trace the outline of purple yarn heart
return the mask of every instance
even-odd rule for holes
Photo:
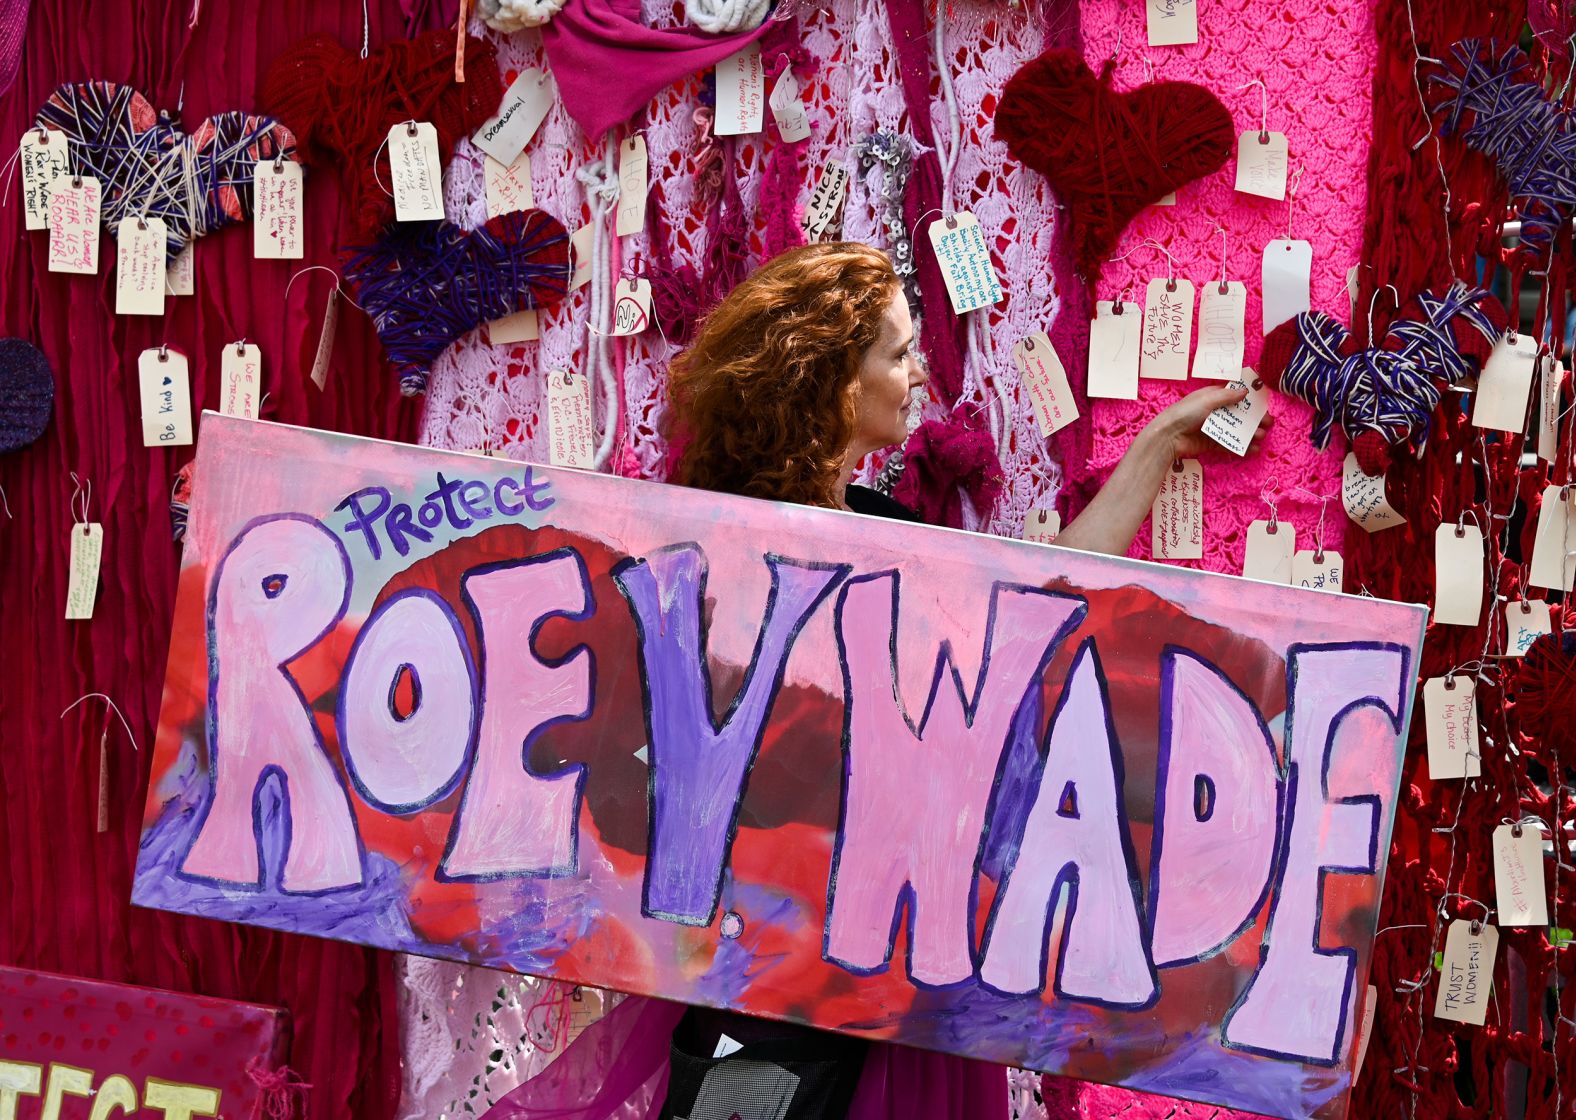
[[[28,446],[42,435],[50,419],[55,389],[51,366],[41,351],[21,338],[0,338],[0,455]]]

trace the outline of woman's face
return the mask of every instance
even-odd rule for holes
[[[851,459],[855,461],[872,451],[903,442],[907,436],[907,424],[915,390],[928,381],[928,375],[921,366],[911,318],[903,292],[897,288],[886,309],[878,338],[865,354],[855,383],[856,403],[855,433],[850,447]]]

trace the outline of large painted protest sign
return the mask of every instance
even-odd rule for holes
[[[1288,1117],[1340,1117],[1345,1106],[1425,612],[1417,607],[1313,592],[1019,542],[208,415],[205,419],[135,891],[137,903],[705,1004]]]

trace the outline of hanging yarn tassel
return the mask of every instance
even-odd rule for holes
[[[1528,648],[1509,688],[1509,698],[1523,734],[1548,743],[1557,751],[1576,747],[1576,630],[1542,634]]]
[[[964,490],[982,522],[988,519],[1005,484],[995,445],[982,411],[974,404],[964,404],[943,419],[925,421],[910,436],[903,448],[904,469],[893,488],[893,497],[916,512],[924,523],[963,528],[963,506],[959,491]]]
[[[801,156],[808,148],[810,137],[791,142],[783,139],[776,123],[772,120],[767,129],[775,141],[767,157],[758,195],[757,209],[764,225],[765,258],[769,259],[784,250],[805,244],[804,233],[800,225],[801,211],[797,205],[803,172]],[[767,89],[773,89],[783,73],[791,70],[808,75],[813,69],[815,59],[797,43],[797,19],[782,25],[793,29],[769,36],[765,46],[769,48],[782,37],[793,39],[771,52],[765,67]]]
[[[31,445],[44,433],[51,417],[55,392],[53,373],[45,354],[22,338],[0,338],[0,455]]]
[[[288,1066],[283,1065],[271,1070],[264,1069],[255,1057],[246,1068],[247,1074],[259,1090],[249,1120],[291,1120],[294,1110],[294,1100],[313,1088],[312,1083],[306,1082]]]

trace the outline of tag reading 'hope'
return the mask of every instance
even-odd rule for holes
[[[1079,412],[1064,368],[1047,335],[1037,331],[1014,345],[1013,356],[1019,370],[1021,383],[1027,388],[1042,435],[1049,436],[1077,419]]]
[[[487,215],[489,219],[504,214],[534,208],[534,196],[531,178],[531,165],[529,155],[522,151],[510,164],[503,164],[489,156],[484,156],[484,177]]]
[[[1539,600],[1518,600],[1507,602],[1504,609],[1507,637],[1506,656],[1522,657],[1538,637],[1551,632],[1552,627],[1548,602]]]
[[[190,445],[193,439],[191,416],[188,361],[184,355],[168,349],[151,348],[140,353],[138,364],[143,442],[146,447]]]
[[[1183,45],[1196,43],[1198,39],[1197,14],[1194,0],[1146,0],[1148,44],[1153,46]]]
[[[1312,248],[1308,241],[1276,239],[1267,244],[1264,252],[1261,277],[1263,333],[1267,335],[1277,326],[1296,315],[1311,309],[1310,295]]]
[[[1475,681],[1468,675],[1455,675],[1426,680],[1423,688],[1427,737],[1429,773],[1432,780],[1478,777],[1480,773],[1480,748],[1479,729],[1475,703]]]
[[[580,228],[570,237],[573,263],[573,270],[569,288],[573,291],[589,283],[592,275],[596,226],[588,225]]]
[[[969,212],[959,212],[932,222],[929,228],[929,235],[955,313],[962,314],[998,303],[1004,296],[977,219]]]
[[[1292,584],[1292,567],[1295,548],[1295,527],[1288,523],[1257,520],[1249,524],[1245,552],[1243,576],[1286,585]]]
[[[1436,528],[1435,539],[1436,590],[1433,619],[1437,623],[1475,627],[1480,620],[1484,590],[1484,540],[1481,532],[1475,524],[1454,525],[1443,523]]]
[[[806,111],[800,96],[800,87],[790,68],[784,68],[770,94],[769,102],[779,133],[784,141],[790,143],[810,138],[811,130]]]
[[[1204,286],[1199,314],[1198,343],[1193,361],[1192,377],[1232,380],[1241,378],[1244,361],[1246,291],[1242,282],[1226,282],[1223,292],[1220,281],[1211,281]]]
[[[1095,319],[1090,323],[1087,396],[1095,397],[1136,400],[1138,395],[1139,366],[1141,342],[1141,315],[1136,305],[1129,302],[1124,304],[1119,314],[1111,301],[1097,301]]]
[[[176,296],[194,295],[195,289],[195,254],[196,240],[187,243],[172,261],[168,263],[166,274],[166,294]]]
[[[162,219],[155,217],[140,218],[127,216],[117,224],[116,313],[123,315],[162,315],[164,310],[167,253],[166,224]]]
[[[1152,509],[1152,552],[1156,559],[1198,559],[1202,557],[1203,517],[1203,474],[1201,465],[1197,459],[1184,459],[1166,471]]]
[[[485,121],[471,138],[475,146],[501,164],[510,165],[530,141],[556,99],[556,88],[551,75],[537,69],[527,69],[521,73],[505,92],[497,114]]]
[[[718,136],[753,134],[762,131],[765,101],[764,74],[758,43],[752,45],[716,64],[716,103],[713,132]]]
[[[1498,925],[1513,928],[1540,927],[1548,924],[1546,890],[1543,869],[1543,843],[1541,830],[1536,823],[1500,825],[1492,832]]]
[[[63,134],[47,129],[33,128],[24,134],[19,147],[22,198],[25,211],[25,228],[30,231],[47,229],[50,194],[55,181],[69,173],[68,142]]]
[[[1020,536],[1025,541],[1048,544],[1054,543],[1061,530],[1061,520],[1059,512],[1053,509],[1036,507],[1026,513]]]
[[[1342,499],[1343,505],[1350,519],[1370,533],[1405,524],[1405,519],[1388,503],[1385,493],[1385,475],[1370,476],[1363,473],[1354,453],[1348,451],[1343,464]]]
[[[1155,278],[1147,285],[1143,324],[1140,377],[1171,380],[1187,380],[1194,304],[1194,285],[1188,280]]]
[[[1548,462],[1553,462],[1557,454],[1558,435],[1557,426],[1560,410],[1560,388],[1564,373],[1563,364],[1558,360],[1545,360],[1542,365],[1539,418],[1536,447],[1538,457]]]
[[[650,324],[651,289],[649,280],[642,278],[621,280],[615,289],[614,328],[612,333],[615,337],[636,335],[645,331]]]
[[[260,259],[301,259],[304,255],[304,205],[303,172],[301,165],[291,160],[277,158],[273,160],[260,160],[255,164],[253,177],[255,208],[253,223],[254,257]]]
[[[1458,919],[1450,923],[1442,962],[1435,1011],[1435,1017],[1481,1026],[1484,1022],[1491,995],[1493,969],[1499,936],[1497,929],[1488,923]]]
[[[648,161],[646,143],[642,136],[636,135],[628,138],[619,145],[618,173],[620,188],[615,228],[618,236],[637,234],[644,228],[648,189]]]
[[[87,620],[93,618],[102,552],[102,524],[89,522],[74,524],[70,532],[69,576],[64,616],[65,620]]]
[[[54,182],[49,195],[49,244],[48,271],[92,275],[98,271],[99,236],[102,195],[99,182],[96,178],[59,176]]]
[[[1497,341],[1483,367],[1474,396],[1472,424],[1477,427],[1516,433],[1524,432],[1527,408],[1538,351],[1538,344],[1531,335],[1510,334]]]
[[[1235,185],[1235,191],[1276,200],[1284,200],[1287,180],[1288,144],[1284,133],[1253,130],[1241,134],[1239,138]]]
[[[396,217],[400,222],[443,219],[442,199],[442,171],[436,132],[432,123],[423,121],[397,124],[389,129],[387,137]]]
[[[588,468],[593,467],[595,455],[590,385],[586,377],[573,371],[555,370],[548,374],[548,410],[550,437],[550,461],[553,466]]]
[[[1299,550],[1294,553],[1291,572],[1291,585],[1305,588],[1341,592],[1343,584],[1343,561],[1340,553],[1329,550]]]
[[[260,406],[261,360],[260,347],[242,342],[224,346],[221,360],[220,413],[251,419],[258,419]]]
[[[1234,381],[1232,386],[1247,390],[1247,396],[1237,403],[1214,410],[1206,419],[1201,428],[1202,433],[1239,457],[1247,454],[1252,440],[1267,411],[1269,394],[1263,383],[1249,367],[1242,370],[1245,380]]]
[[[492,345],[504,345],[537,340],[540,336],[539,316],[535,309],[525,309],[488,322],[488,339]]]
[[[1530,585],[1549,589],[1571,591],[1576,585],[1576,487],[1561,488],[1555,484],[1544,488],[1529,576]]]
[[[839,160],[828,160],[822,169],[801,220],[801,228],[808,241],[818,241],[823,237],[840,211],[847,193],[849,178],[847,169]]]

